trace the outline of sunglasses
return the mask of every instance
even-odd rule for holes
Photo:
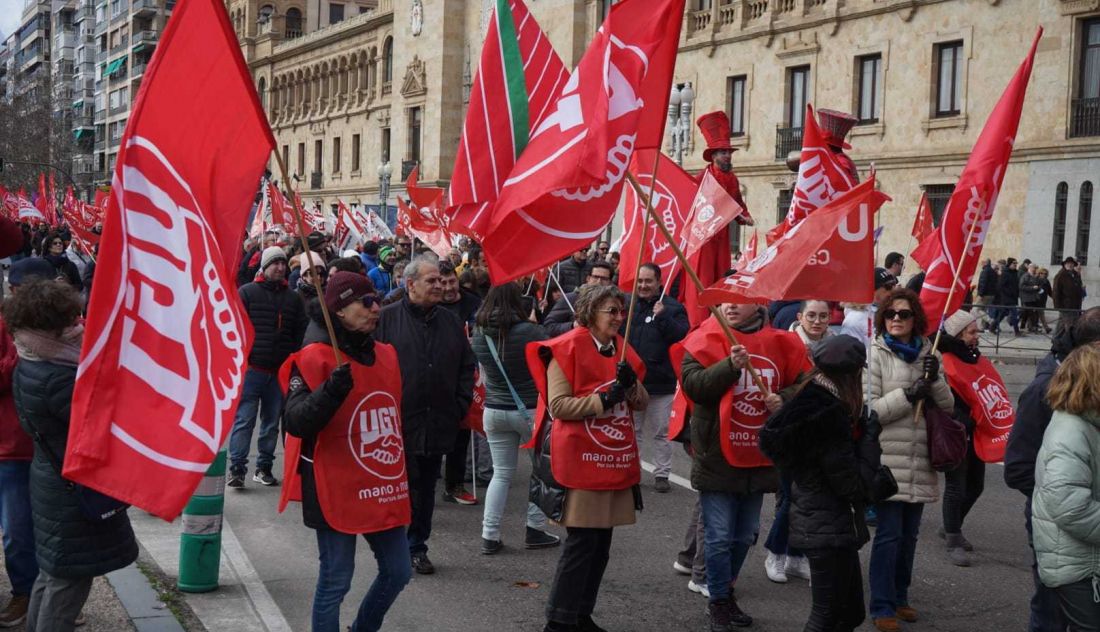
[[[364,307],[368,309],[372,307],[376,304],[381,304],[377,294],[368,294],[363,296],[360,300]]]
[[[608,314],[613,317],[619,316],[625,313],[625,309],[616,307],[611,308],[603,309],[597,311]]]
[[[908,320],[914,317],[914,311],[906,309],[899,310],[887,309],[883,313],[885,320],[893,320],[898,319],[903,321]]]

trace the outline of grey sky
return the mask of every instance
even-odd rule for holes
[[[23,6],[23,0],[0,0],[0,39],[4,39],[18,28],[21,17]]]

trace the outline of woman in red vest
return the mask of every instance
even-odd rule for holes
[[[541,396],[535,418],[541,419],[539,452],[550,451],[550,472],[535,470],[539,479],[532,487],[564,489],[564,498],[551,492],[534,498],[550,517],[567,528],[567,535],[548,602],[545,632],[602,630],[591,618],[609,556],[613,527],[635,523],[636,488],[640,480],[640,459],[635,438],[632,411],[645,409],[649,398],[641,382],[645,367],[635,352],[626,346],[626,362],[620,362],[625,342],[618,332],[626,316],[622,291],[613,286],[585,286],[578,295],[575,318],[581,326],[549,341],[530,343],[527,349],[528,364]]]
[[[362,533],[378,562],[378,574],[362,602],[351,628],[352,632],[380,631],[384,616],[410,579],[411,567],[405,530],[410,521],[410,506],[400,417],[401,383],[396,351],[389,345],[373,341],[380,308],[379,298],[371,281],[361,274],[339,271],[331,276],[323,298],[330,313],[340,355],[339,364],[316,298],[307,306],[311,319],[302,350],[288,358],[279,375],[287,391],[283,425],[287,434],[283,493],[279,508],[282,512],[289,500],[301,500],[304,524],[316,531],[321,566],[312,611],[313,632],[342,631],[339,622],[340,605],[352,582],[357,536]]]

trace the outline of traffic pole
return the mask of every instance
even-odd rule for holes
[[[181,591],[193,593],[208,592],[217,589],[221,554],[221,539],[227,454],[224,448],[217,453],[215,459],[184,509],[182,514],[181,525],[179,575],[177,586]]]

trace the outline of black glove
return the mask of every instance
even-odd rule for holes
[[[625,391],[618,382],[614,382],[608,390],[599,393],[600,400],[603,407],[604,413],[625,400]]]
[[[877,441],[883,428],[878,420],[877,414],[869,411],[865,408],[860,420],[862,435],[871,439]]]
[[[345,363],[336,368],[326,380],[324,387],[327,394],[341,401],[348,395],[353,387],[353,376],[351,370],[350,364]]]
[[[938,376],[939,368],[939,361],[937,357],[930,353],[923,358],[922,365],[923,375],[928,377],[934,379]]]
[[[904,393],[907,400],[912,404],[924,399],[931,393],[931,383],[922,378],[917,379],[912,385],[904,389]]]
[[[637,382],[637,375],[631,366],[625,361],[621,361],[617,364],[616,373],[616,381],[621,385],[624,390],[628,390],[634,386]]]

